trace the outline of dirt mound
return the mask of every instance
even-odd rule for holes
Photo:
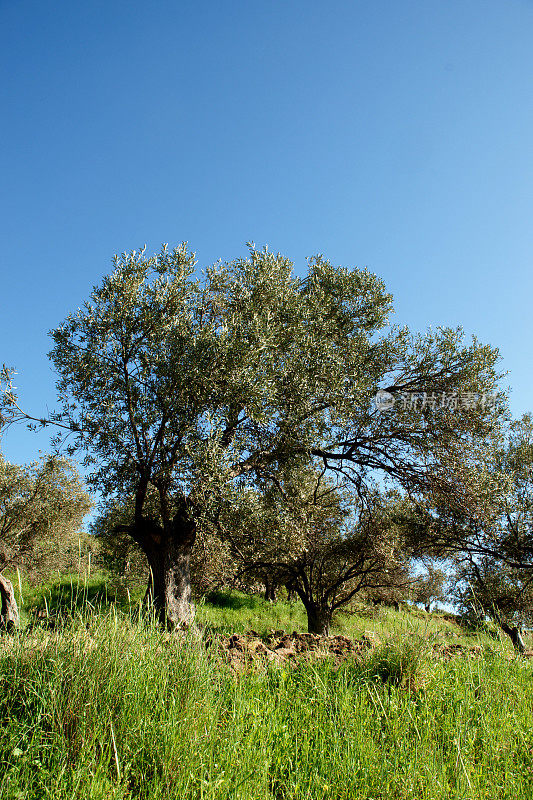
[[[446,621],[455,624],[460,625],[461,619],[459,615],[448,613],[443,613],[439,612],[437,616],[439,620]]]
[[[332,658],[337,664],[351,657],[358,657],[366,650],[379,644],[379,639],[371,632],[366,633],[361,640],[354,641],[342,635],[325,636],[309,633],[289,633],[282,631],[273,631],[262,637],[254,630],[247,633],[221,637],[219,641],[219,647],[224,657],[233,668],[240,669],[254,662],[281,664],[298,660],[313,660]]]
[[[302,660],[311,660],[332,659],[336,666],[351,658],[361,661],[368,652],[382,645],[381,639],[372,631],[365,631],[361,639],[353,640],[342,635],[324,636],[308,633],[274,631],[262,636],[254,630],[244,633],[220,637],[217,641],[218,649],[224,659],[235,671],[241,671],[252,665],[258,666],[270,663],[279,664],[287,663],[293,665]],[[483,648],[479,645],[469,645],[458,643],[434,644],[430,648],[429,656],[446,661],[459,657],[475,659],[483,656]]]
[[[457,656],[466,656],[472,658],[480,658],[483,654],[483,649],[481,645],[465,645],[458,643],[450,643],[433,648],[438,658],[439,657],[446,661],[448,661]]]

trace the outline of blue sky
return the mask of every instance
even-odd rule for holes
[[[515,415],[533,408],[531,295],[533,287],[533,0],[416,0],[241,2],[47,2],[0,0],[2,144],[0,148],[1,200],[0,361],[16,367],[23,405],[39,415],[54,407],[54,377],[46,355],[51,346],[47,332],[79,305],[110,268],[112,254],[146,245],[151,250],[187,239],[202,264],[245,254],[247,239],[285,253],[303,271],[306,257],[321,251],[336,264],[365,266],[383,278],[394,295],[398,321],[421,331],[430,325],[458,324],[501,350]],[[48,437],[12,428],[1,443],[12,461],[29,461],[47,447]]]

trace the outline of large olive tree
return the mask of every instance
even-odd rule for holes
[[[134,585],[144,581],[147,582],[146,603],[151,604],[153,597],[153,579],[145,553],[128,533],[134,520],[135,503],[133,497],[124,502],[102,504],[100,512],[91,523],[90,532],[97,546],[97,555],[99,563],[122,580]],[[206,519],[204,515],[197,534],[190,558],[191,583],[193,595],[200,596],[231,582],[235,572],[235,564],[226,541],[222,541],[218,536],[216,527],[210,519]],[[157,518],[157,496],[152,489],[154,504],[151,511],[153,518]]]
[[[223,495],[235,485],[252,482],[294,459],[310,459],[352,481],[358,491],[379,472],[412,493],[436,493],[461,507],[476,498],[468,470],[494,414],[483,404],[449,406],[453,392],[484,393],[494,389],[496,352],[475,342],[465,346],[460,331],[440,330],[419,337],[387,326],[392,302],[381,281],[366,270],[336,268],[321,256],[309,260],[306,275],[298,277],[287,257],[250,247],[249,257],[197,271],[194,256],[183,246],[149,257],[142,251],[115,257],[113,271],[94,289],[88,301],[54,330],[51,357],[58,374],[58,391],[63,405],[53,420],[69,431],[71,448],[84,450],[92,484],[105,498],[134,498],[134,518],[126,530],[146,554],[151,569],[153,601],[170,625],[191,623],[194,611],[190,599],[189,559],[202,516],[216,514]],[[4,400],[4,416],[10,420],[26,418],[8,385]],[[386,389],[396,404],[383,411],[373,403],[378,389]],[[427,403],[413,401],[413,391],[439,400]]]

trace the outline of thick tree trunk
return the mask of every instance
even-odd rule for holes
[[[10,581],[0,574],[0,595],[1,599],[0,622],[0,628],[4,628],[10,630],[19,626],[19,614],[17,604],[15,599],[13,587]]]
[[[514,648],[519,654],[525,653],[525,645],[523,641],[519,627],[510,625],[502,618],[501,613],[497,607],[493,605],[491,616],[493,620],[501,629],[510,638]]]
[[[511,626],[505,622],[500,620],[499,623],[502,630],[508,635],[511,640],[516,651],[521,654],[525,652],[525,646],[523,640],[521,636],[520,629],[516,626]]]
[[[318,604],[310,602],[306,602],[305,605],[308,621],[308,632],[321,635],[328,636],[330,631],[332,612],[328,606],[322,606]]]
[[[190,559],[195,539],[195,523],[180,519],[179,524],[175,522],[167,534],[152,534],[144,546],[150,569],[150,576],[145,599],[146,603],[154,610],[159,620],[169,628],[189,628],[194,624],[195,609],[191,599]]]
[[[294,587],[290,584],[286,584],[287,596],[287,601],[292,603],[295,599],[296,593]]]
[[[265,600],[269,602],[276,602],[276,585],[267,575],[265,578]]]

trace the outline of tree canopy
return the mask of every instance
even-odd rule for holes
[[[230,543],[231,551],[243,574],[265,579],[274,584],[283,584],[299,596],[306,610],[310,633],[328,633],[333,613],[365,590],[396,587],[406,589],[410,584],[409,555],[402,539],[401,527],[397,527],[394,520],[395,498],[375,490],[362,499],[325,475],[325,470],[318,472],[310,468],[295,467],[286,470],[265,486],[246,490],[219,520],[222,538]]]
[[[93,505],[75,465],[68,459],[47,455],[27,466],[21,466],[8,462],[0,453],[0,570],[21,568],[28,577],[35,579],[48,575],[58,569],[67,569],[75,563],[78,553],[83,519]]]
[[[71,451],[83,450],[91,484],[110,500],[134,499],[134,514],[127,531],[147,555],[152,575],[154,601],[171,624],[191,623],[189,557],[203,516],[215,515],[225,494],[257,480],[271,481],[277,470],[292,462],[312,463],[351,482],[358,497],[365,498],[379,473],[412,496],[460,509],[478,504],[474,466],[498,417],[500,407],[481,401],[497,387],[497,350],[474,341],[466,344],[461,330],[440,329],[418,336],[388,323],[393,303],[381,280],[366,270],[335,267],[321,255],[309,259],[306,275],[296,276],[289,258],[250,246],[248,257],[198,270],[194,256],[185,245],[148,257],[143,250],[115,257],[113,271],[94,289],[88,301],[52,332],[54,346],[50,356],[56,369],[61,406],[52,420],[68,434]],[[27,418],[10,389],[4,395],[3,416],[12,420]],[[383,410],[374,402],[378,391],[385,391],[393,406]]]

